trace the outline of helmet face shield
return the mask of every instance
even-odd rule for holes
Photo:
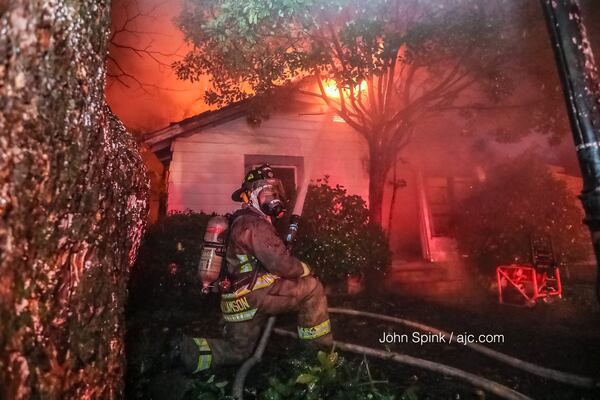
[[[274,178],[270,178],[268,179],[263,179],[255,181],[250,184],[249,191],[254,193],[257,189],[261,189],[259,192],[281,200],[284,201],[286,200],[285,189],[284,191],[283,185],[280,179]]]

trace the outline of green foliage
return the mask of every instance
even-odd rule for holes
[[[335,80],[341,87],[350,88],[370,77],[384,73],[394,61],[402,65],[417,64],[422,68],[448,67],[449,57],[465,56],[460,60],[465,67],[468,61],[473,60],[473,71],[478,73],[481,65],[487,67],[486,74],[480,74],[479,79],[489,81],[497,90],[507,79],[499,79],[498,63],[492,63],[491,57],[482,60],[479,53],[486,50],[485,46],[494,40],[497,49],[507,44],[497,34],[501,21],[499,10],[493,18],[473,1],[415,2],[406,2],[342,0],[327,1],[305,0],[237,0],[217,1],[195,0],[181,13],[178,23],[188,40],[196,46],[182,61],[175,64],[177,75],[183,79],[197,80],[203,75],[210,75],[213,89],[207,92],[206,99],[209,103],[226,104],[257,94],[263,94],[294,79],[312,75],[318,70],[322,78]],[[464,49],[475,48],[478,57]]]
[[[211,104],[224,105],[257,95],[273,100],[273,89],[310,77],[323,81],[332,80],[347,93],[339,101],[347,107],[328,105],[360,132],[386,137],[385,133],[401,131],[421,120],[424,115],[454,106],[472,116],[480,110],[482,104],[494,105],[514,94],[518,78],[547,80],[553,71],[539,69],[539,56],[546,57],[550,65],[552,56],[544,35],[544,21],[536,7],[526,2],[517,4],[505,0],[483,4],[476,0],[391,1],[387,0],[191,0],[179,16],[178,23],[192,49],[174,67],[179,78],[195,81],[204,76],[210,76],[211,87],[205,94],[205,101]],[[551,101],[561,101],[560,96],[544,81],[537,85],[546,102],[535,102],[519,121],[520,126],[537,126],[540,133],[551,133],[555,125],[566,123],[545,107]],[[472,108],[461,99],[464,91],[469,91]],[[355,89],[360,82],[366,82],[368,91]],[[528,129],[513,130],[515,138]],[[387,140],[386,146],[397,146],[394,140]]]
[[[381,208],[386,175],[397,156],[411,141],[415,135],[425,135],[431,129],[424,129],[421,122],[454,112],[465,118],[464,132],[481,130],[483,118],[494,117],[497,105],[511,103],[509,119],[505,107],[501,118],[495,118],[491,134],[504,141],[515,141],[532,132],[557,136],[566,129],[566,119],[554,111],[564,104],[553,83],[552,55],[545,36],[544,20],[533,2],[456,0],[190,0],[180,15],[178,23],[192,49],[173,66],[179,79],[196,81],[207,75],[211,84],[205,95],[206,103],[221,106],[252,98],[249,120],[256,124],[270,108],[289,103],[289,91],[280,88],[301,89],[303,93],[323,100],[329,108],[366,139],[369,147],[369,200],[372,222],[381,224]],[[518,98],[520,81],[537,90],[536,100]],[[329,94],[325,87],[334,84],[339,89],[337,97]],[[442,128],[432,134],[448,134]]]
[[[226,394],[227,391],[228,381],[215,381],[215,375],[211,375],[206,381],[195,379],[193,387],[186,398],[186,400],[235,400],[232,396]]]
[[[458,209],[456,237],[461,251],[471,262],[487,273],[498,265],[519,262],[530,262],[530,238],[547,234],[553,241],[556,254],[562,262],[574,262],[581,261],[589,257],[591,248],[589,235],[582,222],[583,214],[573,193],[568,190],[565,183],[556,179],[544,163],[528,153],[490,169],[486,181],[475,187],[470,195]]]
[[[363,199],[356,195],[350,196],[342,186],[330,187],[326,179],[318,186],[311,186],[307,197],[298,235],[294,248],[296,255],[310,264],[314,271],[326,282],[342,279],[350,274],[360,274],[368,270],[382,270],[391,261],[386,237],[381,229],[368,224],[368,210]],[[154,307],[168,308],[195,307],[202,299],[197,274],[197,270],[205,228],[210,215],[202,213],[186,212],[172,214],[160,220],[149,228],[144,236],[136,263],[131,272],[129,305],[132,309]]]
[[[143,238],[137,260],[131,272],[130,283],[130,307],[180,307],[197,303],[202,297],[197,276],[197,270],[205,228],[210,215],[191,212],[175,213],[161,219],[149,228]]]
[[[349,362],[334,352],[326,353],[320,350],[317,354],[317,360],[303,356],[295,357],[281,362],[287,365],[278,365],[277,369],[266,371],[265,377],[269,385],[265,388],[258,388],[258,400],[355,400],[369,399],[378,400],[392,400],[396,398],[395,392],[387,381],[380,381],[376,382],[372,380],[366,359],[359,365]]]
[[[378,227],[368,223],[369,213],[365,202],[360,196],[347,194],[347,190],[343,186],[337,185],[333,187],[328,184],[327,176],[323,181],[317,180],[318,185],[311,185],[308,191],[296,243],[294,245],[294,251],[297,256],[308,263],[322,280],[326,282],[331,282],[342,279],[349,275],[363,274],[369,270],[379,271],[385,268],[389,263],[391,258],[387,240],[383,231]]]
[[[365,357],[360,361],[343,358],[335,352],[317,352],[304,350],[284,353],[274,359],[266,360],[251,371],[244,388],[244,398],[259,400],[362,400],[366,399],[379,400],[417,400],[416,392],[417,388],[412,386],[405,389],[386,380],[374,380],[371,369]],[[226,369],[192,376],[179,373],[175,371],[155,371],[155,375],[146,377],[137,394],[129,392],[130,398],[166,398],[184,400],[233,400],[231,393],[233,384],[229,380],[235,369]],[[226,374],[228,379],[218,378]]]

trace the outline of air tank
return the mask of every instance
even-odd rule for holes
[[[199,278],[202,284],[202,292],[206,294],[210,291],[210,286],[219,279],[221,269],[225,255],[225,247],[226,233],[229,226],[229,222],[227,218],[223,216],[214,216],[209,219],[204,237],[200,262],[198,268],[198,272]]]

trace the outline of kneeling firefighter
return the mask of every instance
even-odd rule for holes
[[[292,311],[298,311],[298,334],[301,339],[320,346],[329,346],[333,343],[326,298],[322,284],[311,273],[308,266],[291,255],[271,222],[271,218],[280,218],[285,212],[283,205],[284,193],[281,181],[275,178],[272,170],[267,163],[247,173],[241,188],[232,194],[233,201],[243,201],[242,208],[230,217],[226,254],[227,273],[230,284],[227,292],[221,294],[221,308],[225,322],[225,335],[223,339],[182,337],[178,345],[179,357],[187,371],[197,372],[216,365],[241,363],[251,355],[260,336],[262,327],[269,316]]]

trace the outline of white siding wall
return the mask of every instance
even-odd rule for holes
[[[312,172],[312,179],[322,178],[324,174],[330,175],[330,184],[343,184],[350,194],[357,194],[367,200],[368,192],[368,175],[365,168],[368,155],[366,141],[344,123],[333,122],[331,115],[317,115],[277,114],[266,120],[257,128],[249,127],[244,117],[185,137],[179,137],[172,144],[173,156],[170,166],[168,207],[169,211],[190,209],[196,211],[227,213],[239,208],[239,203],[233,202],[230,198],[231,193],[239,187],[244,175],[244,154],[253,154],[293,156],[304,156],[305,171],[311,161],[315,163]],[[314,140],[314,135],[318,135],[316,146]]]

